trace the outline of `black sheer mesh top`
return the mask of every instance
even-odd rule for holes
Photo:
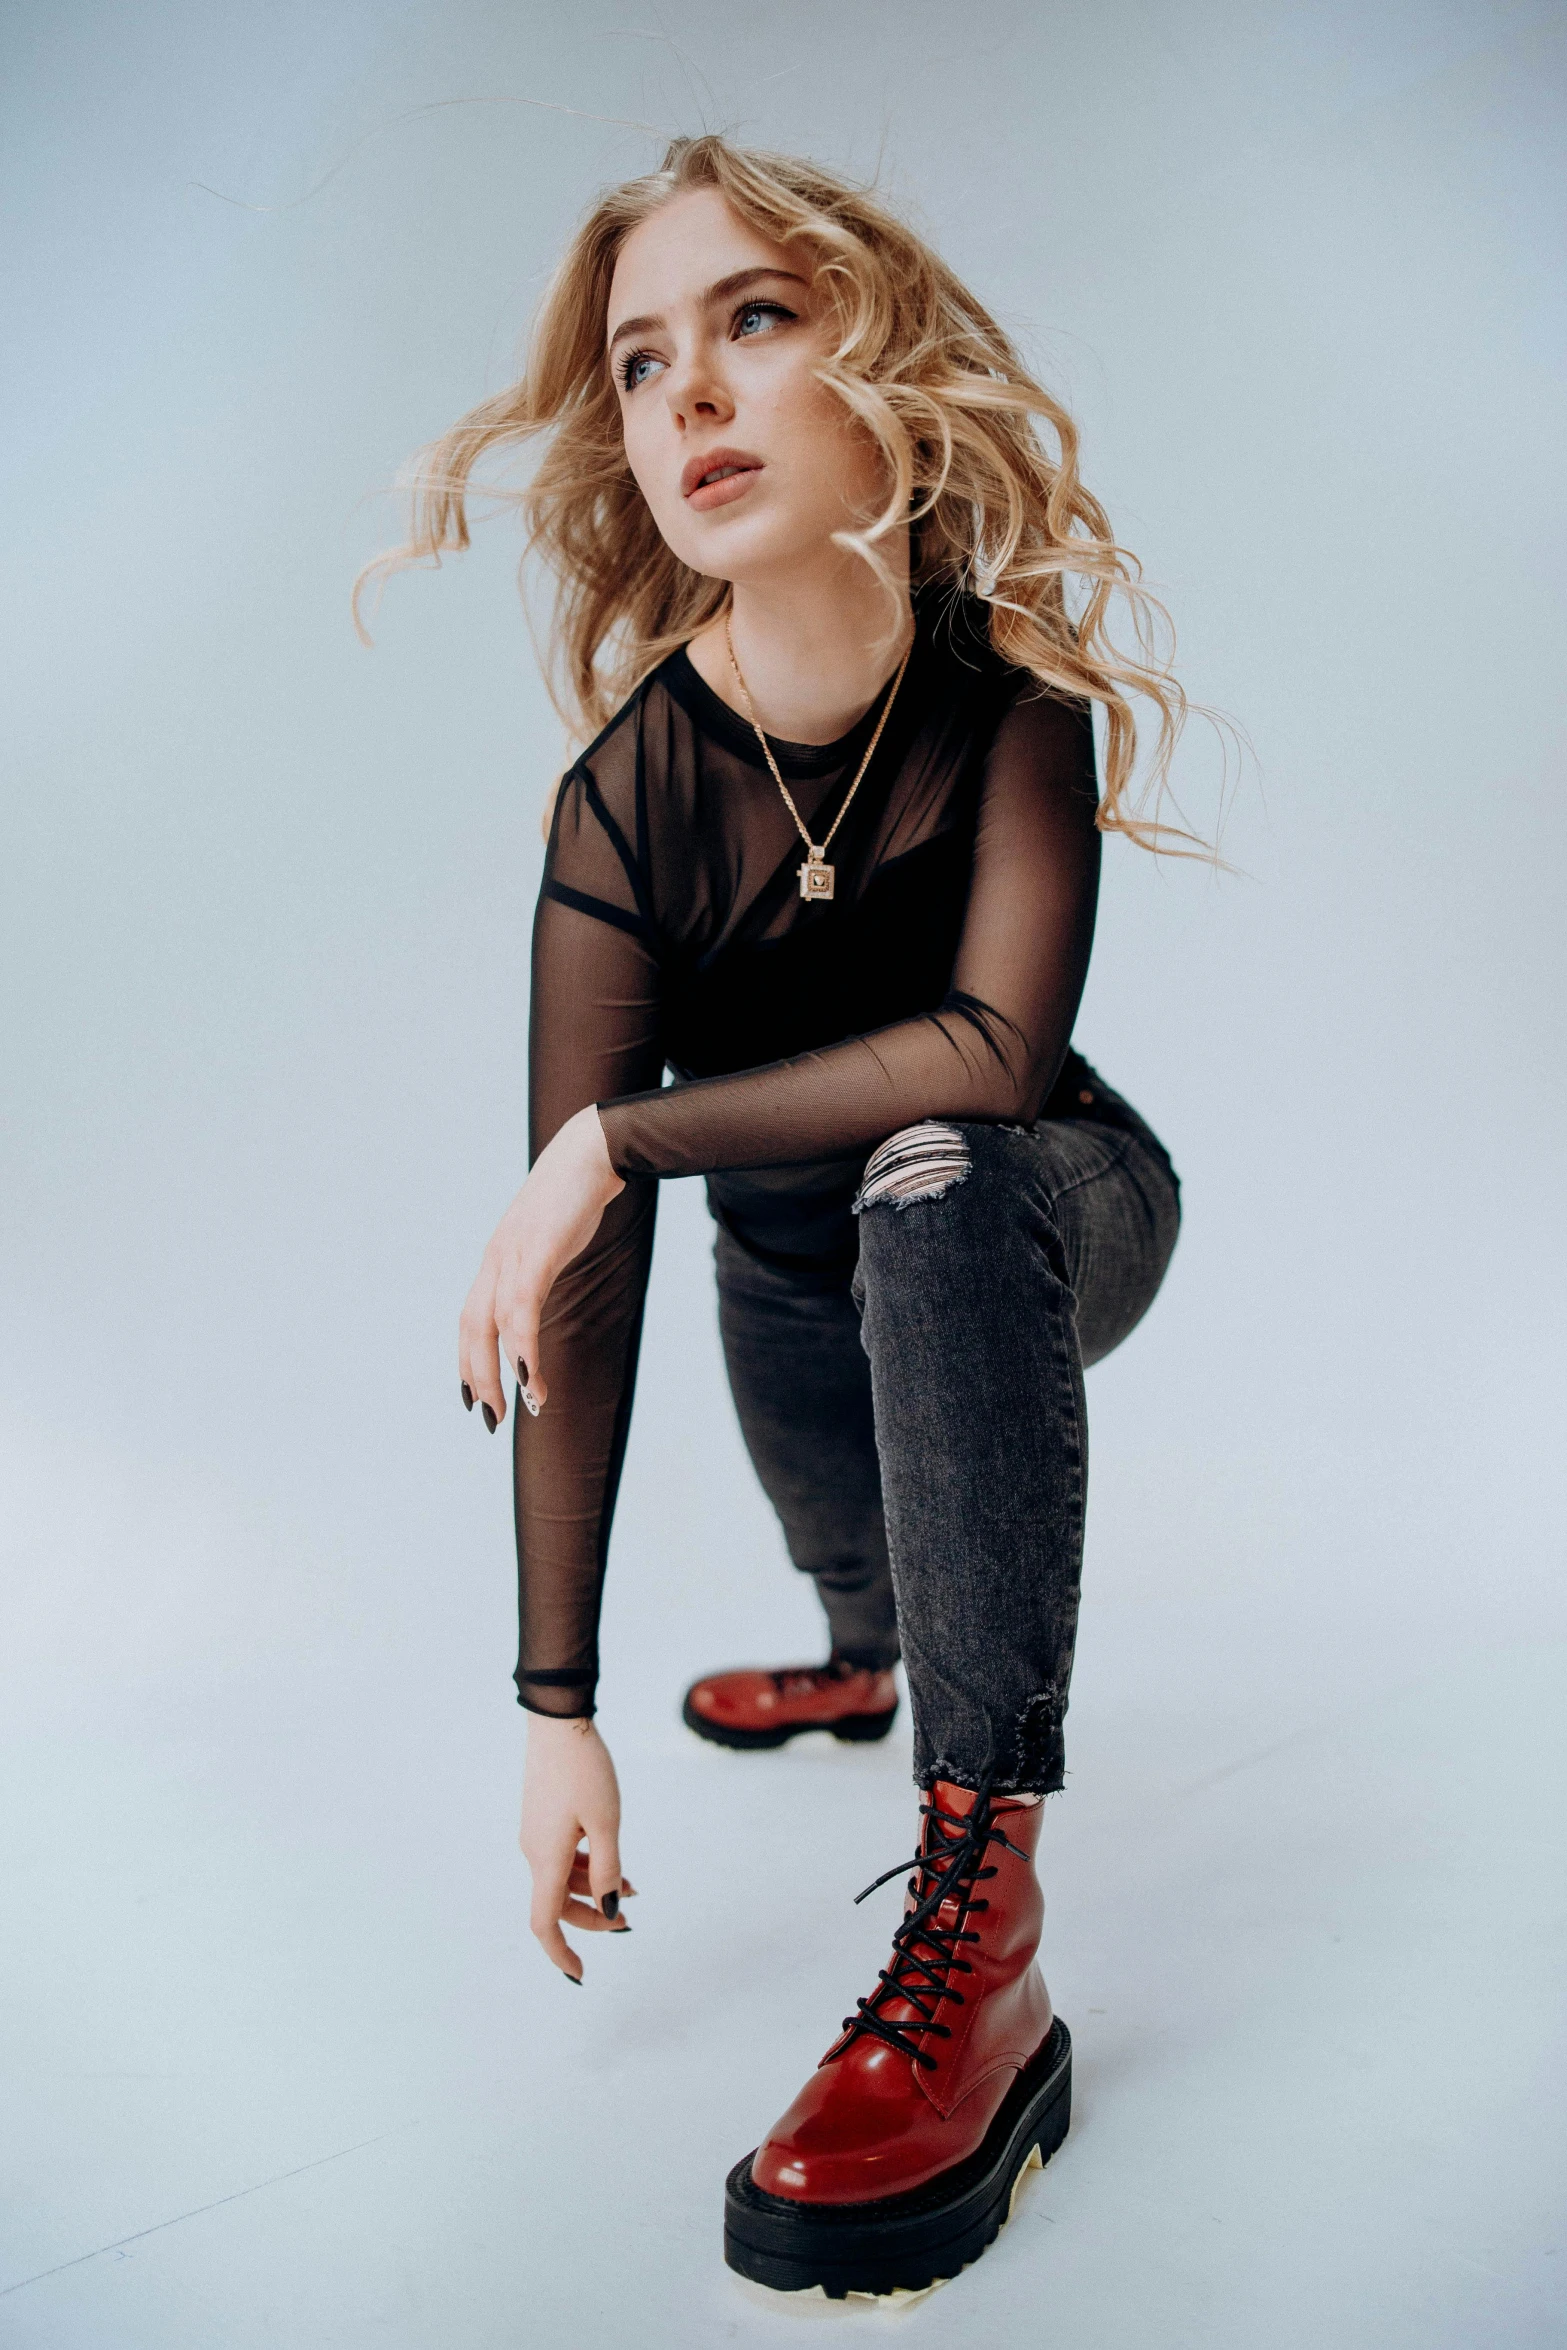
[[[513,1418],[521,1632],[517,1687],[524,1706],[555,1715],[593,1710],[602,1579],[633,1391],[659,1177],[702,1174],[714,1213],[742,1244],[764,1256],[846,1269],[857,1252],[851,1204],[869,1152],[899,1128],[929,1118],[1026,1122],[1039,1116],[1063,1069],[1090,953],[1099,865],[1093,737],[1088,709],[1044,693],[990,650],[983,607],[943,594],[917,598],[915,647],[873,760],[828,853],[836,875],[831,901],[801,899],[802,844],[750,726],[703,682],[683,650],[654,670],[564,779],[554,815],[534,931],[530,1050],[530,1149],[535,1157],[570,1115],[596,1102],[615,1169],[627,1179],[590,1246],[562,1275],[549,1298],[540,1344],[550,1400],[539,1418]],[[825,746],[769,740],[806,825],[819,842],[839,811],[882,710],[882,696],[846,737]]]

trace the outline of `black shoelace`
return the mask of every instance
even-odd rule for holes
[[[980,1940],[978,1932],[967,1928],[967,1919],[989,1907],[985,1899],[974,1899],[975,1886],[998,1873],[996,1864],[984,1865],[990,1845],[996,1842],[1022,1860],[1028,1858],[992,1819],[988,1784],[983,1784],[968,1816],[941,1810],[933,1796],[920,1807],[927,1824],[920,1853],[886,1871],[855,1897],[858,1903],[909,1866],[916,1870],[906,1886],[915,1901],[894,1934],[892,1962],[879,1973],[877,1989],[857,2002],[855,2014],[842,2020],[849,2036],[870,2035],[929,2069],[938,2064],[936,2054],[917,2044],[918,2035],[951,2038],[951,2027],[938,2019],[942,2001],[964,2004],[964,1994],[948,1980],[952,1974],[974,1972],[959,1946]],[[909,2004],[917,2016],[898,2022],[879,2012],[892,1998]],[[940,1908],[953,1899],[957,1902],[951,1927],[940,1927],[932,1922]]]

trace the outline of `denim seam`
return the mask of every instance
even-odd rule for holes
[[[1065,1198],[1110,1174],[1125,1164],[1133,1137],[1122,1135],[1116,1153],[1101,1166],[1065,1182],[1051,1194],[1053,1203]]]
[[[1086,1506],[1086,1433],[1080,1404],[1079,1383],[1073,1379],[1070,1350],[1063,1342],[1059,1328],[1052,1328],[1052,1351],[1056,1376],[1063,1383],[1072,1416],[1071,1468],[1074,1518],[1077,1529],[1075,1578],[1080,1599],[1084,1521]],[[1045,1717],[1038,1730],[1060,1736],[1067,1707],[1067,1690],[1053,1681],[1026,1700],[1012,1727],[1014,1779],[1024,1778],[1032,1716],[1041,1711]],[[1076,1627],[1075,1614],[1071,1637],[1065,1644],[1069,1659],[1075,1647]]]

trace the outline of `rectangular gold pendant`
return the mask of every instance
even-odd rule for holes
[[[808,901],[830,901],[834,895],[835,867],[822,859],[819,853],[811,852],[798,868],[800,897]]]

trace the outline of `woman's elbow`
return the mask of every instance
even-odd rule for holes
[[[998,1078],[990,1090],[990,1099],[985,1114],[987,1121],[1011,1125],[1028,1125],[1037,1118],[1042,1096],[1033,1077],[1014,1076],[1009,1073]]]

